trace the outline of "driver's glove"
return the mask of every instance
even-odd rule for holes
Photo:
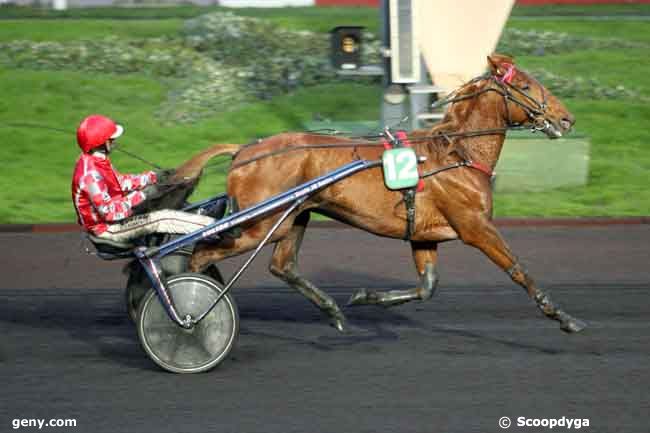
[[[170,168],[172,169],[162,169],[154,171],[157,180],[156,183],[165,183],[176,173],[176,169]]]

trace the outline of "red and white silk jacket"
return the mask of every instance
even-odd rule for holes
[[[85,153],[81,154],[75,166],[72,183],[72,197],[77,214],[79,224],[94,234],[99,235],[107,230],[107,225],[119,221],[132,215],[132,208],[142,202],[146,197],[140,189],[157,181],[155,173],[151,171],[135,175],[118,173],[113,167],[109,158],[104,154],[97,151],[91,154]]]

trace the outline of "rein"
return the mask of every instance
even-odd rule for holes
[[[232,170],[259,160],[278,155],[294,151],[301,150],[319,149],[342,148],[371,147],[380,147],[384,146],[380,143],[360,142],[356,143],[334,143],[313,145],[307,144],[305,145],[291,146],[265,153],[249,159],[232,164],[230,168]]]
[[[483,164],[469,160],[464,160],[459,162],[438,168],[425,172],[420,175],[420,178],[424,178],[432,176],[444,171],[463,167],[467,167],[475,169],[485,174],[491,178],[495,173],[487,166]]]
[[[231,165],[230,170],[235,169],[266,158],[295,151],[304,150],[320,149],[343,148],[372,147],[383,147],[382,142],[369,142],[336,143],[329,143],[313,145],[307,144],[303,145],[291,146],[262,154]],[[448,142],[452,138],[461,138],[491,135],[505,135],[509,128],[493,128],[489,129],[458,132],[438,132],[435,134],[420,136],[416,138],[407,137],[411,143],[425,143],[436,138],[445,138]],[[208,167],[224,164],[219,162]],[[259,142],[247,145],[246,148],[259,143]],[[384,137],[383,133],[380,137]]]
[[[26,123],[1,123],[0,126],[19,128],[38,129],[43,129],[58,132],[64,133],[67,135],[74,134],[74,132],[69,131],[65,129],[47,126],[45,125]],[[147,160],[135,154],[125,150],[117,146],[113,146],[112,150],[116,150],[142,162],[151,167],[157,169],[162,169],[162,167],[157,164]]]
[[[510,84],[517,70],[512,64],[504,76],[498,77],[490,73],[483,74],[469,81],[445,98],[435,103],[432,107],[439,107],[474,98],[490,91],[496,92],[504,98],[504,103],[507,113],[507,127],[458,132],[451,132],[439,131],[434,134],[415,137],[407,137],[412,144],[424,143],[437,138],[443,138],[450,143],[452,138],[461,138],[491,135],[505,135],[509,128],[522,126],[511,121],[511,116],[508,101],[518,105],[526,114],[529,120],[534,124],[533,131],[544,131],[551,127],[548,121],[544,118],[541,124],[539,118],[544,116],[547,108],[547,95],[543,86],[535,78],[529,77],[540,87],[543,98],[542,102],[538,101],[523,90]],[[359,141],[357,142],[291,146],[265,153],[231,165],[229,169],[233,170],[265,158],[301,150],[370,147],[383,147],[382,142]],[[466,160],[459,163],[426,172],[422,177],[427,177],[442,171],[463,166],[475,168],[491,177],[492,171],[481,164]],[[497,87],[490,86],[468,94],[457,96],[458,92],[470,85],[485,80],[495,83]],[[113,148],[156,169],[162,169],[159,165],[118,147]],[[21,123],[5,124],[9,126],[39,128],[68,133],[66,130],[33,124]],[[204,174],[214,171],[230,161],[226,159],[207,165],[203,169]],[[358,138],[388,138],[384,132],[375,136],[357,137]],[[260,143],[262,140],[243,146],[238,153],[242,150]],[[330,136],[330,134],[318,133],[315,135]]]
[[[490,73],[484,74],[474,78],[463,85],[447,97],[435,103],[432,107],[439,107],[458,102],[475,98],[487,92],[496,92],[504,98],[508,127],[459,132],[447,132],[441,131],[431,135],[420,136],[416,138],[407,137],[411,143],[423,143],[439,137],[445,138],[449,143],[451,138],[462,138],[489,135],[505,135],[509,128],[521,127],[521,124],[512,121],[509,102],[513,103],[521,108],[533,125],[533,131],[544,131],[552,127],[545,118],[547,106],[547,95],[543,86],[535,78],[530,77],[540,88],[542,95],[541,103],[522,89],[511,83],[517,71],[512,64],[509,69],[503,77],[498,77]],[[231,165],[230,170],[235,169],[265,158],[299,150],[339,148],[382,147],[382,143],[360,142],[334,143],[328,144],[291,146],[265,153]],[[487,79],[497,87],[491,85],[471,93],[458,96],[458,92],[470,85]],[[246,145],[243,149],[261,143],[259,141]],[[381,134],[376,137],[387,138],[385,134]],[[491,175],[491,171],[481,170],[487,174]]]

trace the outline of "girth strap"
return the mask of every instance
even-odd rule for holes
[[[416,187],[404,189],[401,190],[406,210],[406,215],[407,223],[403,240],[410,240],[415,232],[416,207],[415,206],[416,192],[420,190],[424,187],[423,181],[421,179]],[[385,135],[389,141],[384,142],[385,149],[405,147],[411,147],[408,137],[404,131],[397,131],[394,136],[390,133],[389,129],[385,129]]]
[[[405,204],[406,209],[407,225],[405,234],[403,237],[404,240],[410,240],[415,232],[415,223],[416,211],[415,204],[416,192],[415,188],[411,188],[402,191],[403,196],[403,200]]]

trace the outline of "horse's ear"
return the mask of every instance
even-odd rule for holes
[[[509,56],[495,53],[494,54],[487,56],[488,64],[490,71],[493,75],[499,76],[503,74],[507,71],[507,68],[511,66],[515,63],[513,58]],[[502,67],[503,63],[508,65],[506,67]]]
[[[497,63],[492,57],[493,56],[487,56],[487,58],[488,66],[492,75],[498,75],[498,71],[499,67]]]

